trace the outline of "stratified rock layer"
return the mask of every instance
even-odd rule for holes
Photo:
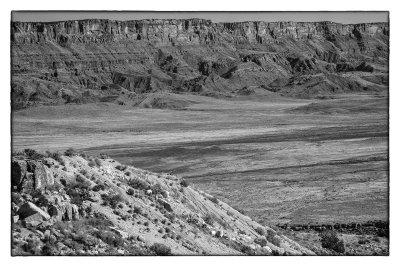
[[[77,103],[98,101],[121,102],[120,95],[126,95],[132,99],[135,95],[162,90],[185,92],[215,96],[232,94],[248,86],[261,86],[265,89],[270,89],[270,84],[279,79],[289,80],[304,75],[314,75],[318,73],[335,73],[339,71],[387,71],[389,25],[385,23],[346,25],[329,22],[306,23],[284,22],[269,23],[263,22],[213,23],[208,20],[196,19],[186,20],[151,20],[129,21],[94,20],[69,21],[41,23],[13,22],[11,31],[12,55],[12,102],[14,108],[22,108],[40,103]]]

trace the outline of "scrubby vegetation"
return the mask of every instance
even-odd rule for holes
[[[150,248],[156,255],[161,256],[167,256],[172,255],[171,253],[171,249],[163,244],[158,243],[154,243]]]
[[[345,248],[343,240],[340,239],[335,231],[323,231],[325,232],[321,232],[320,236],[321,242],[322,247],[325,248],[335,251],[339,253],[343,253],[345,252]]]

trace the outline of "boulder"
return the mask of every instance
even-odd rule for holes
[[[115,227],[109,227],[111,230],[113,232],[120,236],[121,238],[126,239],[129,237],[128,233],[125,232]]]
[[[12,216],[12,221],[13,223],[17,223],[19,221],[19,217],[17,214],[16,216]]]
[[[25,218],[24,219],[23,221],[25,225],[25,227],[29,227],[30,226],[35,227],[44,222],[44,218],[38,213],[36,213],[32,215]]]
[[[73,204],[71,204],[72,214],[72,220],[79,220],[80,216],[79,215],[79,209],[77,205]]]
[[[37,161],[28,161],[28,170],[33,173],[34,183],[34,189],[39,189],[46,188],[46,187],[54,185],[54,178],[52,173],[49,168],[42,163]]]
[[[11,164],[11,180],[12,186],[17,186],[17,188],[19,188],[23,181],[27,172],[27,165],[26,161],[22,160],[13,160]]]
[[[64,221],[68,221],[72,220],[72,206],[68,203],[65,204],[60,207],[61,208],[62,220]]]
[[[30,202],[26,202],[28,203],[23,204],[18,211],[18,215],[20,216],[20,219],[24,219],[30,216],[37,214],[44,220],[46,220],[50,219],[50,215],[32,203]]]

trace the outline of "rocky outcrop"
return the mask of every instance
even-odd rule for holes
[[[43,189],[50,186],[54,185],[54,178],[52,173],[47,166],[45,166],[42,162],[34,161],[17,160],[13,160],[11,164],[12,172],[12,186],[18,189],[22,189],[27,191]]]
[[[11,42],[18,44],[29,44],[50,41],[55,41],[65,47],[73,43],[100,43],[127,40],[132,41],[150,41],[156,44],[165,45],[186,45],[213,44],[221,42],[227,42],[230,37],[234,43],[256,43],[263,44],[277,41],[281,38],[289,37],[298,40],[317,38],[325,38],[330,41],[336,41],[336,36],[353,36],[359,39],[362,34],[373,36],[378,34],[389,35],[388,23],[367,23],[352,25],[348,25],[330,22],[301,23],[297,22],[264,22],[256,21],[229,23],[214,23],[210,20],[198,19],[165,19],[126,21],[118,21],[99,19],[90,19],[88,20],[38,23],[22,22],[12,22],[12,29]]]
[[[99,166],[90,167],[87,159],[76,156],[62,157],[62,163],[68,166],[68,171],[64,171],[60,166],[60,156],[56,160],[43,156],[40,160],[22,156],[13,159],[15,166],[13,175],[20,177],[26,166],[26,173],[30,172],[33,165],[37,168],[43,162],[47,162],[55,180],[54,187],[31,191],[25,190],[26,182],[12,191],[12,217],[13,255],[164,255],[168,254],[185,255],[284,255],[314,255],[312,251],[281,235],[267,226],[262,226],[220,201],[211,201],[211,196],[192,188],[180,178],[166,174],[157,174],[127,166],[123,166],[111,159],[98,160]],[[257,241],[265,235],[266,231],[275,236],[273,240],[266,235],[262,244]]]
[[[50,219],[50,215],[32,203],[31,202],[27,202],[21,206],[18,211],[19,218],[21,219],[25,219],[32,216],[36,214],[38,214],[38,216],[37,216],[39,220],[46,220]]]
[[[288,79],[293,76],[344,71],[351,71],[346,66],[354,66],[355,71],[371,71],[377,68],[355,68],[364,62],[370,66],[379,65],[387,66],[389,25],[385,23],[379,23],[348,25],[328,22],[305,23],[287,22],[258,22],[214,23],[208,20],[197,19],[177,20],[166,20],[114,21],[108,20],[86,20],[38,23],[20,22],[12,22],[11,38],[12,76],[12,105],[15,110],[41,104],[84,103],[102,101],[119,103],[118,96],[131,93],[144,94],[159,91],[186,92],[211,96],[232,96],[240,89],[247,86],[267,86],[275,80],[281,78]],[[133,106],[138,101],[130,101]]]

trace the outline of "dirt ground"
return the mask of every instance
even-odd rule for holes
[[[183,176],[194,186],[221,199],[232,206],[242,210],[258,221],[266,224],[319,222],[356,222],[388,219],[388,97],[385,92],[336,95],[333,99],[321,100],[299,100],[272,95],[243,97],[232,99],[215,99],[190,95],[192,105],[181,110],[135,108],[106,103],[76,105],[36,107],[13,113],[13,150],[17,151],[28,147],[42,151],[63,150],[70,147],[81,149],[90,154],[106,153],[120,162],[156,172],[167,172]]]

